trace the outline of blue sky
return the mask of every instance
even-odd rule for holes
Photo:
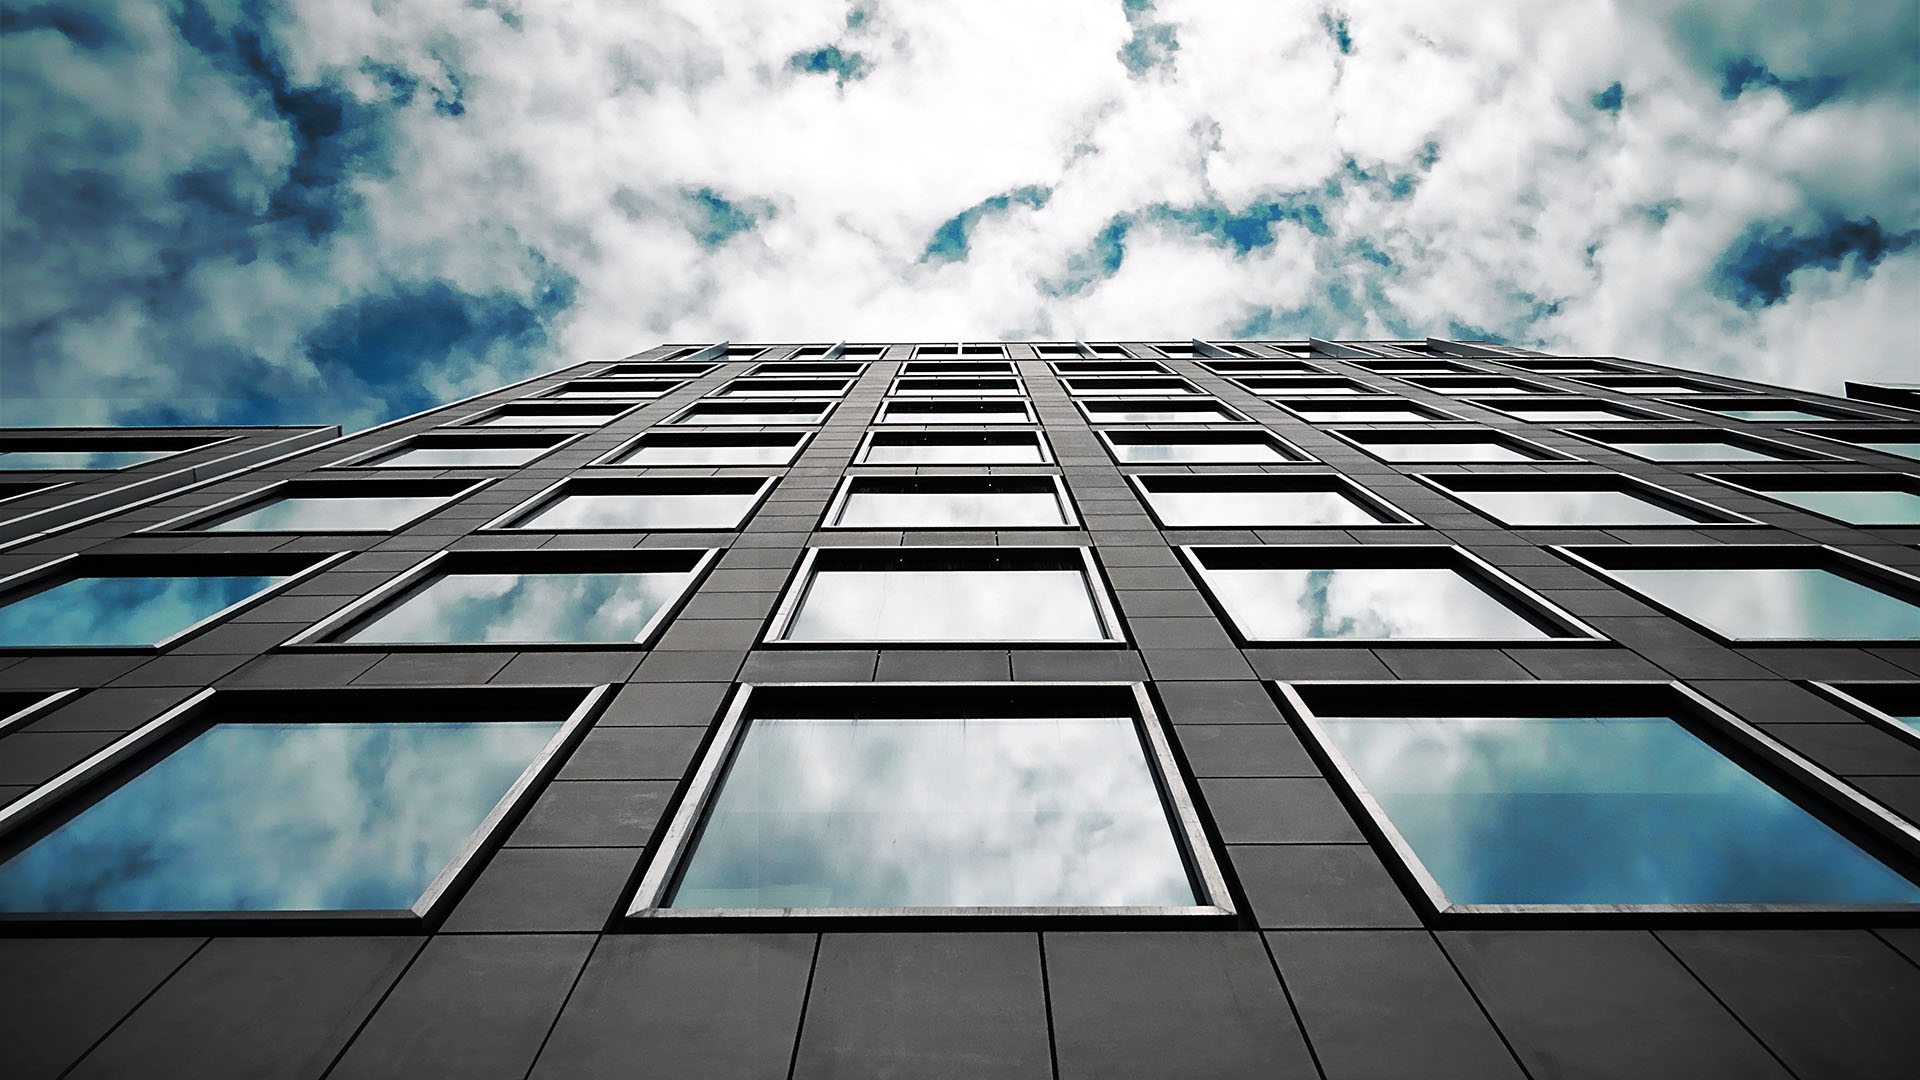
[[[1068,5],[850,3],[195,0],[154,4],[0,1],[0,423],[339,421],[356,427],[575,360],[624,355],[663,340],[1481,336],[1569,351],[1615,353],[1823,389],[1849,376],[1912,376],[1920,321],[1920,10],[1911,3],[1444,0],[1278,4],[1128,0]]]

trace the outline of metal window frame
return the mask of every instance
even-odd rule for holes
[[[955,357],[948,359],[912,359],[902,362],[895,377],[914,378],[955,376],[959,377],[1008,378],[1016,377],[1020,374],[1016,363],[1009,359]]]
[[[1749,394],[1745,395],[1700,394],[1690,398],[1659,399],[1661,405],[1687,410],[1702,416],[1743,425],[1756,424],[1796,425],[1810,423],[1846,423],[1855,424],[1893,419],[1870,412],[1797,399],[1780,395]],[[1758,420],[1732,416],[1719,409],[1739,408],[1797,410],[1810,415],[1799,419]]]
[[[1612,471],[1584,469],[1546,472],[1466,472],[1414,474],[1412,478],[1502,527],[1518,531],[1616,529],[1695,529],[1703,526],[1720,527],[1769,527],[1766,523],[1638,477]],[[1464,497],[1464,491],[1534,490],[1614,491],[1674,513],[1701,515],[1690,521],[1658,523],[1596,522],[1545,524],[1512,522]]]
[[[1463,465],[1523,465],[1545,463],[1585,463],[1585,460],[1507,430],[1477,425],[1473,427],[1411,428],[1406,427],[1374,428],[1324,429],[1325,433],[1348,444],[1378,460],[1394,466]],[[1520,450],[1524,454],[1540,456],[1521,461],[1502,462],[1444,460],[1428,461],[1390,458],[1377,454],[1370,448],[1369,439],[1375,444],[1394,443],[1487,443]]]
[[[1395,375],[1396,379],[1429,392],[1465,398],[1485,395],[1505,398],[1548,397],[1574,393],[1570,390],[1524,377],[1495,372],[1437,375]]]
[[[858,380],[870,367],[870,361],[860,361],[825,359],[791,359],[754,363],[740,378],[832,378]]]
[[[1410,376],[1486,376],[1498,373],[1448,357],[1420,358],[1349,359],[1345,362],[1370,373],[1400,379]]]
[[[534,397],[523,397],[504,401],[473,414],[437,426],[446,429],[482,428],[490,430],[520,429],[533,431],[548,430],[582,431],[599,429],[623,419],[645,407],[649,402],[634,402],[622,408],[604,408],[617,403],[586,401],[559,401]],[[514,424],[496,425],[489,423],[494,417],[516,414],[532,415],[540,413],[555,415],[574,414],[601,417],[597,422],[584,424],[553,423],[541,424]]]
[[[843,399],[858,381],[858,377],[770,376],[740,376],[729,380],[707,393],[703,400],[739,401],[794,400],[806,401]]]
[[[973,399],[940,397],[923,398],[889,397],[882,401],[873,423],[893,427],[942,427],[973,428],[1000,425],[1038,424],[1031,399],[1024,397],[1005,397]],[[983,412],[988,408],[1014,408],[1019,412],[1021,419],[985,419],[977,421],[914,421],[896,418],[900,406],[922,406],[932,407],[981,406]]]
[[[1047,361],[1048,366],[1057,378],[1081,377],[1098,377],[1108,375],[1128,377],[1179,377],[1177,373],[1160,360],[1136,359],[1100,358],[1096,359],[1080,358]]]
[[[524,468],[567,446],[590,433],[590,429],[564,434],[532,428],[517,430],[509,428],[470,431],[440,428],[423,431],[393,439],[320,466],[316,470],[378,469],[380,475],[404,474],[417,470],[440,472],[464,470],[496,470]],[[380,459],[422,447],[425,442],[455,444],[464,442],[483,447],[488,445],[511,446],[517,444],[534,446],[540,451],[527,461],[516,464],[466,465],[379,465]]]
[[[1569,377],[1571,381],[1618,393],[1660,395],[1676,393],[1739,394],[1743,388],[1705,380],[1690,374],[1673,374],[1643,371],[1631,373],[1590,375],[1579,377]],[[1689,387],[1693,389],[1678,391],[1670,390],[1652,391],[1634,388],[1649,385],[1668,384]]]
[[[1570,395],[1512,395],[1490,399],[1479,398],[1461,399],[1464,403],[1496,413],[1510,420],[1538,425],[1641,423],[1654,422],[1673,424],[1688,418],[1658,412],[1638,402]],[[1583,409],[1612,412],[1614,416],[1606,420],[1584,419],[1534,419],[1520,415],[1515,408],[1537,409],[1544,413],[1570,414]]]
[[[474,530],[478,534],[509,533],[519,535],[531,533],[580,534],[630,534],[684,532],[713,533],[739,531],[766,502],[779,477],[748,474],[722,474],[698,477],[676,476],[622,475],[600,473],[588,476],[569,476],[556,481]],[[525,524],[526,520],[571,494],[630,494],[644,496],[650,493],[665,495],[753,495],[750,504],[731,525],[701,525],[606,527],[560,527]],[[735,491],[717,490],[730,487],[741,488]]]
[[[1334,369],[1301,359],[1283,358],[1217,357],[1203,358],[1196,354],[1182,359],[1192,359],[1202,369],[1220,377],[1230,379],[1253,376],[1262,377],[1283,377],[1294,376],[1317,377],[1339,377],[1340,373]]]
[[[601,470],[613,468],[632,469],[684,469],[688,468],[721,469],[746,468],[783,469],[791,467],[811,441],[815,432],[811,429],[768,429],[748,430],[741,428],[699,428],[688,430],[665,430],[650,428],[625,440],[613,449],[588,462],[582,469]],[[782,462],[636,462],[624,460],[652,439],[666,445],[774,445],[767,440],[783,439],[789,436],[795,437],[786,460]]]
[[[299,477],[283,480],[189,511],[134,531],[133,535],[167,534],[218,537],[286,536],[381,536],[399,533],[443,511],[498,481],[499,477],[465,478],[374,476],[343,477]],[[445,488],[445,497],[436,505],[389,526],[377,528],[284,529],[223,531],[205,527],[238,516],[254,508],[293,498],[351,499],[388,497],[358,490],[362,488],[414,489],[416,495],[435,495]],[[302,494],[331,486],[346,490],[347,494]],[[393,497],[412,497],[404,492]]]
[[[956,531],[1024,532],[1079,529],[1082,523],[1061,476],[1051,473],[915,473],[845,474],[838,483],[818,526],[823,531],[919,531],[923,530]],[[1042,525],[1024,524],[991,524],[975,526],[956,526],[940,523],[874,526],[837,524],[837,519],[843,514],[856,486],[865,484],[892,486],[926,485],[932,492],[944,488],[955,494],[994,494],[980,489],[993,487],[1043,489],[1056,496],[1064,521]]]
[[[1473,422],[1468,417],[1433,404],[1395,395],[1381,394],[1323,398],[1263,398],[1264,403],[1301,422],[1314,425],[1371,423],[1388,424],[1452,424]],[[1338,409],[1353,413],[1383,413],[1396,409],[1428,414],[1424,419],[1412,420],[1399,417],[1372,421],[1315,419],[1302,410],[1327,410]]]
[[[599,379],[644,378],[676,378],[684,380],[692,380],[711,374],[723,366],[721,362],[658,360],[654,361],[620,361],[582,377]]]
[[[790,399],[760,398],[718,399],[705,397],[688,404],[655,424],[655,428],[671,427],[696,429],[715,428],[742,430],[773,428],[820,427],[835,411],[844,398]],[[760,421],[749,423],[717,423],[709,419],[694,419],[702,411],[719,414],[731,411],[746,414],[756,410],[766,412],[769,406],[792,406],[818,410],[810,419],[772,422]],[[772,412],[791,412],[798,416],[802,408],[783,409],[775,407]]]
[[[1892,490],[1920,496],[1920,474],[1877,470],[1870,472],[1757,472],[1698,474],[1703,479],[1764,500],[1788,510],[1853,528],[1894,529],[1920,528],[1920,522],[1887,522],[1853,521],[1785,501],[1776,491],[1869,491]],[[1752,486],[1757,482],[1775,484],[1772,488]]]
[[[1169,375],[1127,376],[1071,375],[1058,377],[1058,381],[1069,397],[1076,399],[1118,397],[1209,397],[1214,396],[1185,376],[1176,374]],[[1152,383],[1156,386],[1121,386],[1126,383]]]
[[[972,426],[933,430],[916,430],[903,426],[898,430],[869,430],[863,435],[851,464],[878,468],[1023,467],[1053,465],[1055,461],[1050,442],[1043,427],[1009,428],[1000,426],[978,427]],[[880,442],[902,445],[913,443],[936,444],[959,444],[975,439],[982,443],[1030,443],[1038,450],[1039,458],[1033,461],[963,462],[933,460],[910,462],[876,462],[868,460],[873,446]]]
[[[117,474],[171,460],[186,453],[240,440],[242,435],[180,436],[148,434],[103,438],[103,433],[116,429],[91,429],[85,434],[20,434],[21,429],[12,429],[12,433],[0,435],[0,454],[15,452],[61,452],[48,446],[24,450],[10,445],[17,443],[60,443],[95,444],[88,447],[88,452],[117,452],[110,447],[100,448],[98,444],[120,442],[128,444],[127,450],[154,449],[135,445],[141,443],[164,443],[181,442],[186,444],[147,460],[109,468],[0,469],[0,477],[54,473],[80,475],[68,477],[66,483],[82,480],[91,475]]]
[[[76,697],[83,692],[80,688],[70,688],[55,691],[31,690],[7,691],[24,695],[38,695],[35,700],[11,713],[0,717],[0,737],[18,728],[22,728]]]
[[[1337,472],[1290,471],[1279,473],[1235,471],[1198,473],[1166,472],[1137,472],[1125,476],[1156,525],[1164,530],[1273,529],[1425,529],[1427,525],[1361,484]],[[1185,524],[1169,522],[1154,501],[1152,488],[1157,484],[1230,493],[1235,490],[1322,491],[1340,495],[1378,519],[1372,523],[1343,525],[1324,523]]]
[[[978,399],[1011,398],[1026,399],[1030,397],[1025,378],[1017,374],[984,376],[954,375],[894,375],[884,394],[890,398],[955,398]]]
[[[1844,460],[1834,455],[1793,445],[1777,439],[1759,436],[1726,428],[1697,426],[1689,427],[1614,429],[1603,427],[1560,428],[1559,433],[1628,457],[1665,466],[1687,468],[1703,465],[1743,464],[1770,467],[1798,462]],[[1737,457],[1666,459],[1650,457],[1624,448],[1609,440],[1624,442],[1679,442],[1720,443],[1771,455],[1770,459],[1757,460]]]
[[[1136,426],[1143,424],[1254,424],[1253,420],[1243,411],[1216,397],[1199,397],[1189,396],[1165,399],[1092,396],[1071,399],[1089,426],[1111,425]],[[1105,420],[1094,415],[1098,407],[1134,408],[1138,411],[1148,411],[1158,408],[1170,413],[1194,413],[1196,418],[1188,419],[1143,421],[1137,420]],[[1210,419],[1197,416],[1209,410],[1217,415]]]
[[[1326,376],[1290,375],[1242,375],[1227,378],[1231,384],[1249,393],[1262,398],[1302,399],[1321,398],[1332,400],[1362,399],[1392,393],[1387,389],[1352,376],[1335,374]],[[1346,388],[1351,393],[1328,392],[1335,388]]]
[[[1913,462],[1919,459],[1887,451],[1874,449],[1857,440],[1882,441],[1909,441],[1920,443],[1920,427],[1910,425],[1879,430],[1865,426],[1819,430],[1789,429],[1788,433],[1807,437],[1846,448],[1849,454],[1865,454],[1882,456],[1903,462]],[[1814,451],[1803,451],[1834,460],[1851,460],[1851,457]]]
[[[1236,427],[1143,427],[1101,428],[1093,430],[1116,464],[1121,467],[1152,468],[1214,464],[1238,466],[1320,464],[1317,460],[1290,441],[1268,428],[1258,425],[1245,425]],[[1117,450],[1122,442],[1134,444],[1174,443],[1217,444],[1263,443],[1280,455],[1272,461],[1205,460],[1135,462],[1125,460]]]
[[[573,379],[519,400],[528,401],[578,401],[582,402],[653,401],[672,393],[686,385],[688,380],[672,378],[651,379],[630,377],[607,379],[583,377]],[[633,389],[596,389],[602,386],[620,387],[630,385]]]
[[[1898,722],[1885,706],[1876,704],[1861,696],[1861,690],[1869,688],[1896,687],[1920,700],[1920,679],[1888,680],[1831,679],[1827,680],[1803,680],[1801,684],[1821,696],[1893,735],[1909,745],[1920,749],[1920,733]]]

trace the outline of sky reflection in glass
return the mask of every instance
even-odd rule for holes
[[[901,570],[823,570],[814,572],[785,639],[801,641],[1103,641],[1103,627],[1083,571],[1054,569]]]
[[[368,463],[376,467],[477,467],[522,465],[551,450],[552,446],[416,446]]]
[[[935,425],[948,424],[1025,423],[1029,421],[1025,405],[1017,402],[896,402],[889,403],[880,420],[885,423]]]
[[[1740,408],[1704,406],[1707,410],[1722,416],[1750,421],[1798,422],[1830,420],[1831,417],[1793,408]]]
[[[1887,454],[1920,460],[1920,441],[1855,441],[1854,445]]]
[[[1470,904],[1920,903],[1920,889],[1670,719],[1660,717],[1320,718],[1320,726],[1453,904]]]
[[[0,910],[21,912],[401,910],[411,906],[561,726],[556,722],[343,723],[314,724],[217,724],[56,828],[0,867]]]
[[[1197,902],[1133,722],[1127,718],[755,721],[749,724],[668,907],[689,908],[1188,906]]]
[[[777,444],[708,442],[685,444],[661,440],[641,442],[614,463],[630,465],[780,465],[789,462],[797,448],[797,443],[781,443]]]
[[[448,495],[413,496],[291,497],[277,499],[229,518],[186,526],[194,531],[229,532],[304,532],[389,531],[448,502]]]
[[[1170,438],[1166,441],[1146,442],[1114,441],[1112,445],[1119,460],[1126,463],[1240,463],[1283,462],[1295,460],[1264,439],[1249,438],[1235,441],[1219,440],[1178,441]]]
[[[1290,568],[1206,569],[1206,579],[1244,636],[1250,639],[1546,639],[1549,634],[1451,568],[1294,569]]]
[[[1538,488],[1534,489],[1464,490],[1448,487],[1448,492],[1495,519],[1515,526],[1661,526],[1698,524],[1701,518],[1687,516],[1626,491]]]
[[[1690,567],[1679,569],[1608,569],[1612,577],[1729,638],[1748,640],[1813,638],[1839,640],[1920,639],[1920,607],[1871,587],[1819,568]]]
[[[987,441],[932,441],[894,442],[875,439],[869,446],[863,462],[871,464],[1019,464],[1042,463],[1044,458],[1037,439],[1015,442]]]
[[[1360,409],[1318,408],[1297,404],[1287,406],[1304,419],[1315,422],[1353,423],[1381,422],[1424,422],[1448,419],[1427,412],[1411,408]]]
[[[736,529],[760,497],[758,492],[727,492],[707,494],[643,494],[635,493],[593,494],[587,493],[565,494],[547,503],[530,516],[515,523],[515,528],[557,530]]]
[[[498,413],[479,422],[474,426],[519,427],[597,427],[610,421],[616,413],[586,413],[557,411],[518,411]]]
[[[1917,736],[1920,736],[1920,716],[1890,716],[1892,720]]]
[[[1657,461],[1674,461],[1787,460],[1783,457],[1744,446],[1716,440],[1682,441],[1622,441],[1608,440],[1606,444],[1619,450]]]
[[[1167,527],[1262,527],[1374,525],[1382,520],[1348,495],[1336,490],[1158,490],[1148,487],[1147,499]]]
[[[180,452],[184,447],[169,449],[112,451],[66,450],[24,451],[0,451],[0,470],[111,470],[139,464]]]
[[[1361,445],[1369,452],[1385,460],[1401,462],[1429,462],[1433,463],[1530,461],[1539,459],[1511,446],[1493,441],[1472,442],[1458,441],[1408,442],[1410,441],[1362,441]]]
[[[266,575],[79,577],[0,607],[0,646],[79,646],[102,647],[147,646],[155,644],[285,579]]]
[[[1232,422],[1238,419],[1223,406],[1208,404],[1201,408],[1188,409],[1156,407],[1154,403],[1147,402],[1104,405],[1097,402],[1089,402],[1086,410],[1094,423],[1191,423]]]
[[[1911,491],[1896,488],[1874,489],[1808,489],[1792,490],[1770,487],[1758,490],[1769,498],[1853,524],[1872,525],[1897,525],[1920,524],[1920,496]]]
[[[460,573],[438,576],[343,638],[354,643],[397,644],[468,643],[626,643],[639,639],[657,613],[683,592],[694,575],[690,572]]]
[[[1602,408],[1564,408],[1536,407],[1517,403],[1509,404],[1504,403],[1499,406],[1499,410],[1517,418],[1531,422],[1552,423],[1628,420],[1646,419],[1642,414]]]
[[[1057,494],[1047,491],[902,491],[856,490],[851,491],[834,524],[847,527],[889,528],[918,527],[977,528],[1064,526],[1069,524]]]
[[[713,426],[768,426],[818,423],[828,410],[828,406],[781,409],[769,407],[725,408],[695,404],[673,422],[677,424]]]

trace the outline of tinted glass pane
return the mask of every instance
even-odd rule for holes
[[[850,493],[835,524],[860,527],[938,527],[971,528],[1057,526],[1068,524],[1057,495],[1040,491],[948,492],[854,491]]]
[[[1246,637],[1256,639],[1315,638],[1540,639],[1550,635],[1452,569],[1443,568],[1259,569],[1210,569],[1205,573],[1217,597]]]
[[[1908,491],[1895,489],[1869,490],[1790,490],[1768,489],[1763,492],[1767,497],[1850,523],[1879,525],[1898,524],[1920,524],[1920,496]]]
[[[916,406],[904,409],[896,404],[887,409],[883,422],[909,424],[956,424],[1021,423],[1028,422],[1025,408],[1017,405],[987,407],[955,402],[949,407]]]
[[[1103,627],[1082,571],[1029,568],[1023,570],[827,570],[814,573],[786,636],[789,640],[1101,641]]]
[[[1037,442],[1013,443],[889,443],[877,440],[870,445],[864,461],[875,464],[965,463],[976,464],[1003,464],[1038,463],[1044,460]]]
[[[417,899],[558,729],[559,723],[419,723],[216,724],[0,866],[0,910],[85,912],[406,909]]]
[[[363,643],[465,643],[630,642],[638,639],[658,612],[673,601],[691,582],[692,572],[599,572],[591,573],[463,573],[438,576],[343,639]]]
[[[1474,904],[1880,903],[1920,901],[1920,890],[1667,717],[1435,718],[1323,718],[1322,727],[1452,903]]]
[[[1700,387],[1679,383],[1621,383],[1617,384],[1602,384],[1626,393],[1639,394],[1687,394],[1704,392]]]
[[[1731,638],[1756,639],[1820,638],[1841,640],[1920,639],[1920,608],[1897,597],[1821,569],[1795,568],[1688,568],[1608,570],[1618,580]]]
[[[101,470],[116,469],[157,459],[180,451],[173,450],[122,451],[12,451],[0,452],[0,469],[11,470]]]
[[[1087,412],[1095,422],[1110,423],[1198,423],[1231,421],[1236,419],[1222,408],[1184,409],[1154,408],[1147,404],[1113,407],[1089,403]]]
[[[284,579],[276,576],[235,575],[231,576],[131,577],[79,577],[0,607],[0,646],[150,646]]]
[[[196,531],[239,532],[282,531],[300,532],[381,531],[390,530],[447,502],[447,495],[426,496],[356,497],[292,497],[279,499],[224,520],[189,526]]]
[[[1423,462],[1465,462],[1528,461],[1537,459],[1507,445],[1493,442],[1364,442],[1363,446],[1371,453],[1390,461]]]
[[[1567,409],[1535,408],[1517,405],[1501,405],[1501,411],[1514,417],[1532,422],[1553,423],[1599,421],[1610,421],[1624,419],[1643,419],[1639,414],[1605,409]]]
[[[784,464],[793,456],[794,445],[718,444],[682,445],[643,442],[632,451],[618,459],[619,464],[650,465],[739,465]]]
[[[1859,442],[1855,444],[1865,448],[1893,455],[1916,459],[1920,459],[1920,442],[1881,441]]]
[[[527,518],[515,523],[516,528],[561,530],[566,529],[735,529],[759,498],[757,492],[713,494],[571,494],[555,499]]]
[[[1265,442],[1248,440],[1244,442],[1169,442],[1151,443],[1117,442],[1113,444],[1118,460],[1129,463],[1178,462],[1205,463],[1238,463],[1292,461],[1276,447]]]
[[[561,390],[548,396],[557,399],[637,400],[651,399],[661,396],[661,391],[623,391],[590,389],[580,390]]]
[[[1830,418],[1802,410],[1787,408],[1713,408],[1709,411],[1728,417],[1752,421],[1822,421]]]
[[[1705,441],[1610,441],[1606,444],[1625,452],[1660,461],[1710,460],[1714,461],[1737,460],[1784,460],[1780,457],[1743,446],[1709,440]]]
[[[771,426],[776,425],[815,424],[824,414],[825,410],[754,410],[740,411],[702,408],[697,406],[692,408],[675,422],[693,425]]]
[[[1894,716],[1890,718],[1915,735],[1920,736],[1920,716]]]
[[[549,451],[551,447],[429,447],[413,447],[369,463],[381,467],[443,467],[510,466],[523,464]]]
[[[960,720],[755,720],[748,726],[669,906],[686,908],[1072,906],[1185,906],[1196,902],[1138,736],[1128,718]]]
[[[569,412],[512,412],[497,414],[481,421],[475,426],[574,427],[589,427],[600,426],[613,418],[613,414],[584,414]]]
[[[1319,409],[1295,405],[1290,407],[1303,418],[1317,422],[1336,422],[1351,423],[1425,422],[1447,419],[1414,409]]]
[[[1547,488],[1516,490],[1450,490],[1452,494],[1499,521],[1518,526],[1639,525],[1658,526],[1696,524],[1700,519],[1681,514],[1627,492],[1606,490],[1558,490]]]
[[[1149,490],[1147,497],[1156,512],[1169,527],[1295,526],[1318,525],[1371,525],[1383,520],[1342,492],[1329,490],[1223,490],[1219,491]]]
[[[1330,385],[1301,386],[1284,383],[1263,383],[1248,379],[1250,389],[1259,394],[1270,395],[1297,394],[1303,396],[1325,397],[1366,395],[1377,392],[1366,387],[1342,384]]]

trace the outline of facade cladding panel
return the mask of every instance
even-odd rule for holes
[[[1920,487],[1911,396],[1825,397],[1610,357],[1555,356],[1475,342],[676,344],[565,369],[375,428],[0,431],[0,1073],[9,1077],[236,1076],[1905,1077],[1920,1059]],[[284,504],[304,511],[245,529],[201,527]],[[397,494],[421,500],[389,514],[346,514]]]

